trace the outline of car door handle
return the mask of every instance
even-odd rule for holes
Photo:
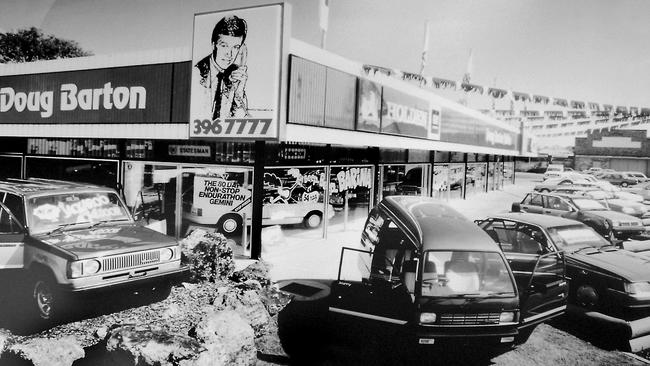
[[[544,213],[551,213],[551,210],[544,210]]]
[[[583,275],[587,275],[587,271],[583,270],[582,270],[579,272]]]

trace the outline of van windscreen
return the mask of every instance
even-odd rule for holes
[[[421,295],[426,297],[475,296],[479,297],[502,296],[515,296],[514,286],[506,264],[500,253],[492,252],[453,251],[426,251],[424,257],[422,277]]]

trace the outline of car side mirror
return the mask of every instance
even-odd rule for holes
[[[515,202],[512,204],[511,211],[514,212],[521,212],[521,203],[517,202]]]

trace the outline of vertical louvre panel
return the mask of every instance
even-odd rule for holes
[[[103,259],[102,269],[104,272],[135,267],[143,265],[151,264],[160,262],[160,253],[157,249],[152,251],[144,252],[112,257]]]
[[[323,126],[324,122],[325,100],[326,74],[326,67],[294,56],[292,55],[289,88],[289,107],[287,119],[289,123],[305,124],[319,126]]]
[[[356,99],[356,77],[352,75],[336,70],[329,68],[327,70],[326,87],[325,126],[330,127],[354,130]]]

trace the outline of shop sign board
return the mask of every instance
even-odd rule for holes
[[[288,34],[288,9],[286,4],[274,4],[262,6],[197,14],[194,16],[189,133],[190,138],[262,139],[272,140],[279,138],[279,124],[281,108],[281,78],[287,58],[285,51]]]
[[[0,77],[0,123],[41,123],[45,124],[88,123],[153,123],[170,122],[172,75],[172,64],[163,64],[100,69],[25,75],[15,75]]]
[[[174,145],[170,144],[168,147],[168,155],[171,156],[194,157],[204,157],[208,158],[211,157],[211,147],[208,145]]]
[[[415,137],[428,138],[429,116],[429,101],[418,98],[388,87],[383,87],[382,100],[381,132]]]
[[[520,134],[501,127],[496,126],[481,118],[449,108],[442,108],[441,113],[441,117],[440,139],[441,141],[509,150],[519,150]]]
[[[356,130],[374,132],[380,132],[381,114],[381,100],[382,94],[380,85],[366,79],[360,78],[358,81],[357,104],[357,117]]]

